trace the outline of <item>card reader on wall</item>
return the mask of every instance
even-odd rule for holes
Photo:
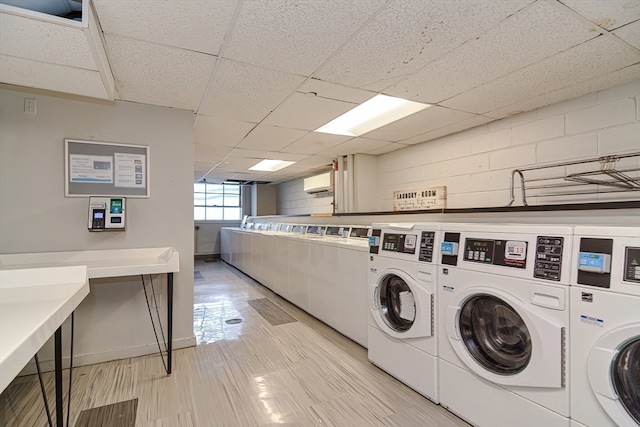
[[[90,197],[88,219],[88,227],[89,231],[125,231],[125,198],[99,197]]]

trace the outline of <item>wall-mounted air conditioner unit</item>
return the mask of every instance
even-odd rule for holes
[[[331,172],[327,172],[325,173],[307,178],[304,179],[304,191],[311,194],[324,193],[333,191],[332,181],[333,173]]]

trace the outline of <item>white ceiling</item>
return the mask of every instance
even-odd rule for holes
[[[85,5],[85,25],[45,19],[32,12],[27,18],[6,5],[0,11],[0,82],[105,99],[112,99],[192,110],[196,114],[194,179],[279,182],[313,173],[329,165],[336,156],[355,153],[382,154],[553,103],[635,80],[640,78],[640,0],[237,0],[141,1],[92,0],[93,12]],[[315,129],[378,93],[434,104],[434,106],[357,138],[314,133]],[[291,160],[298,163],[274,173],[246,170],[263,158]]]

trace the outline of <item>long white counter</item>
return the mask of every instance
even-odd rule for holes
[[[173,286],[173,272],[179,272],[179,253],[172,247],[152,248],[12,254],[0,254],[0,392],[7,386],[53,333],[55,336],[56,425],[61,427],[63,423],[62,411],[62,355],[61,350],[62,334],[61,325],[90,291],[88,279],[155,274],[167,274],[167,374],[172,373]],[[78,288],[80,279],[72,274],[83,274],[82,285]]]
[[[65,267],[12,270],[0,270],[0,393],[12,381],[34,355],[89,293],[89,285],[86,265]]]
[[[173,247],[163,247],[159,248],[147,248],[104,250],[64,252],[31,253],[17,254],[0,254],[0,270],[53,267],[83,265],[87,266],[88,278],[95,278],[119,277],[144,274],[159,274],[179,271],[179,253]]]

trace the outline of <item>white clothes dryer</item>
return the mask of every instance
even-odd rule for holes
[[[630,227],[599,227],[577,226],[575,230],[571,291],[571,381],[572,385],[571,416],[573,426],[640,426],[640,226]]]
[[[441,264],[438,268],[439,300],[439,346],[440,404],[475,426],[569,426],[569,392],[566,363],[569,331],[569,279],[572,238],[572,226],[451,224],[442,227]]]
[[[438,229],[438,224],[386,224],[373,224],[369,241],[370,247],[368,282],[368,296],[370,312],[368,330],[368,357],[371,362],[424,396],[437,403],[438,395],[436,300],[436,269]]]

